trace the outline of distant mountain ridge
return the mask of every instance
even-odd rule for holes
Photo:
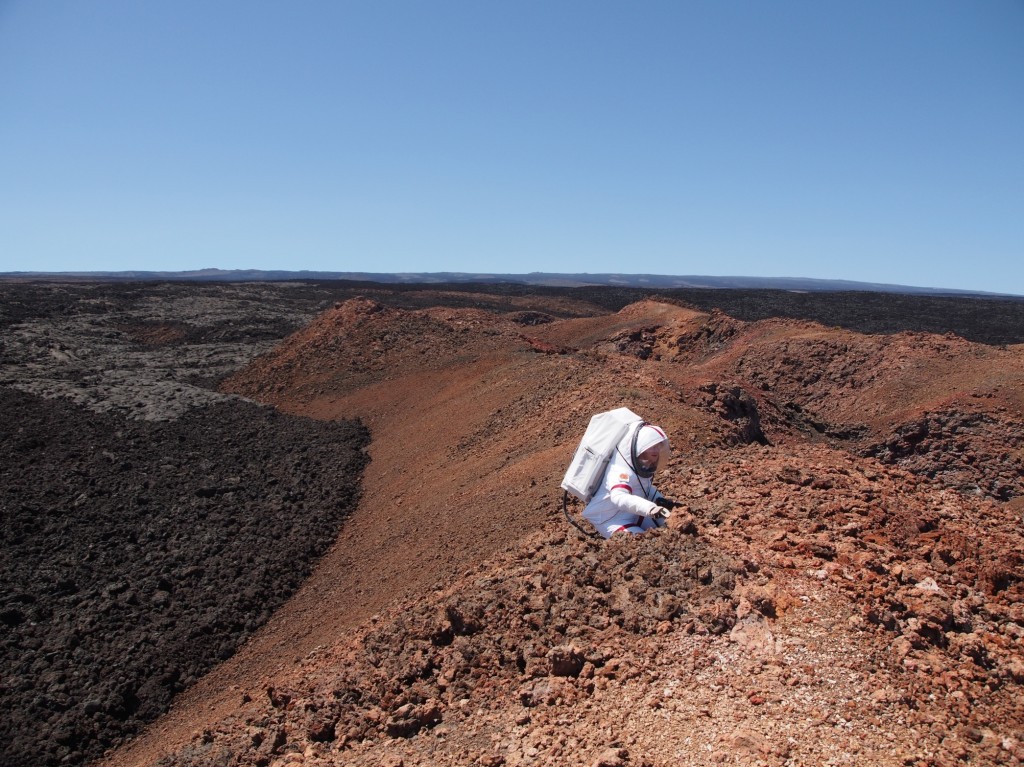
[[[920,295],[981,296],[1018,297],[1010,294],[880,283],[806,278],[602,273],[557,273],[535,272],[519,274],[444,272],[386,273],[236,269],[232,270],[210,269],[179,271],[7,272],[0,272],[0,280],[62,281],[187,281],[210,282],[283,281],[360,281],[387,284],[498,283],[513,283],[559,287],[604,286],[659,289],[702,288],[719,289],[767,289],[814,292],[862,291]]]

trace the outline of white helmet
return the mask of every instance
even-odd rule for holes
[[[638,476],[646,478],[653,477],[656,471],[664,466],[670,457],[671,449],[668,437],[660,427],[642,422],[633,435],[631,447],[631,464]],[[657,445],[662,445],[654,465],[642,465],[639,456]]]

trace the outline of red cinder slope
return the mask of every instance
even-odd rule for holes
[[[742,322],[656,302],[637,303],[616,314],[550,322],[471,310],[390,311],[367,301],[349,301],[325,314],[228,382],[225,388],[315,418],[360,416],[374,438],[360,506],[310,581],[245,650],[214,673],[135,746],[112,755],[105,764],[400,765],[955,764],[1017,764],[1024,758],[1021,455],[1021,347],[994,349],[952,338],[917,335],[867,336],[795,321]],[[676,451],[658,486],[683,503],[667,531],[606,544],[582,539],[561,519],[559,479],[591,414],[622,405],[666,427]]]

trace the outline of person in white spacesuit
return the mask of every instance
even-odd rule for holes
[[[606,470],[602,486],[583,510],[583,515],[605,539],[616,533],[623,532],[635,535],[664,525],[669,514],[668,507],[671,503],[653,486],[654,473],[666,464],[670,455],[670,444],[665,432],[659,427],[644,422],[629,430],[617,447]]]

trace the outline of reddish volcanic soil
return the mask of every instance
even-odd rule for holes
[[[744,321],[647,300],[610,314],[566,299],[534,297],[504,315],[470,308],[397,309],[359,297],[336,305],[223,383],[222,390],[320,420],[361,418],[373,435],[360,503],[310,578],[239,653],[202,679],[134,743],[107,756],[101,765],[605,765],[1015,765],[1024,761],[1024,568],[1023,503],[1024,345],[1000,347],[922,333],[867,335],[797,320]],[[579,536],[562,517],[560,479],[592,413],[625,405],[669,431],[675,455],[657,485],[682,504],[666,529],[636,539],[597,541]]]

